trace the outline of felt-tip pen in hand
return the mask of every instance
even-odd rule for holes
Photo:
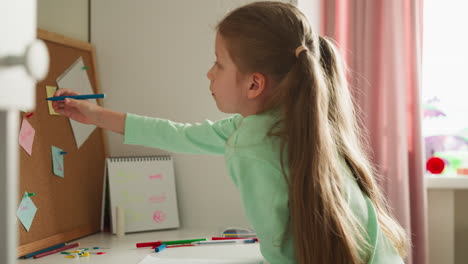
[[[61,101],[67,99],[65,98],[78,99],[93,99],[104,98],[105,96],[105,94],[87,94],[85,95],[76,95],[62,96],[50,97],[46,98],[46,100],[53,101]]]

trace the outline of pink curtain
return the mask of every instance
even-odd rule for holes
[[[338,43],[344,55],[350,70],[349,80],[356,103],[362,111],[361,119],[369,135],[370,148],[373,152],[372,158],[381,176],[380,182],[395,216],[411,236],[412,248],[408,249],[409,255],[405,262],[411,264],[428,264],[427,246],[426,194],[424,184],[424,165],[422,147],[420,97],[421,65],[422,0],[322,0],[323,13],[322,34],[334,38]]]

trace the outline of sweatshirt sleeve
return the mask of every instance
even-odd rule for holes
[[[239,123],[242,118],[239,114],[231,117],[214,122],[207,120],[202,123],[186,124],[188,123],[178,123],[164,119],[143,116],[127,113],[125,121],[124,143],[158,148],[174,152],[196,154],[210,154],[223,155],[226,142],[237,128]]]

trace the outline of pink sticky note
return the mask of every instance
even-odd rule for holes
[[[19,138],[19,143],[28,154],[31,155],[35,132],[35,130],[34,129],[26,119],[23,119],[20,131]]]

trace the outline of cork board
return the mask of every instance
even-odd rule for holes
[[[50,64],[48,76],[36,85],[36,108],[29,113],[21,112],[21,121],[24,117],[35,130],[34,141],[31,156],[20,146],[20,181],[18,206],[25,192],[37,194],[31,198],[38,209],[28,233],[18,219],[19,238],[18,257],[61,243],[66,242],[100,231],[101,225],[101,211],[103,195],[103,185],[105,158],[108,156],[105,135],[101,128],[96,128],[78,150],[71,126],[67,117],[49,114],[46,98],[46,86],[57,86],[56,79],[81,56],[84,62],[88,76],[95,93],[100,93],[96,71],[95,51],[93,46],[88,43],[69,38],[53,33],[38,29],[38,38],[43,40],[47,45],[50,56]],[[67,152],[64,156],[64,178],[54,175],[53,171],[51,149],[52,145],[60,148]],[[102,103],[99,98],[98,105]],[[32,112],[32,116],[26,117]]]

